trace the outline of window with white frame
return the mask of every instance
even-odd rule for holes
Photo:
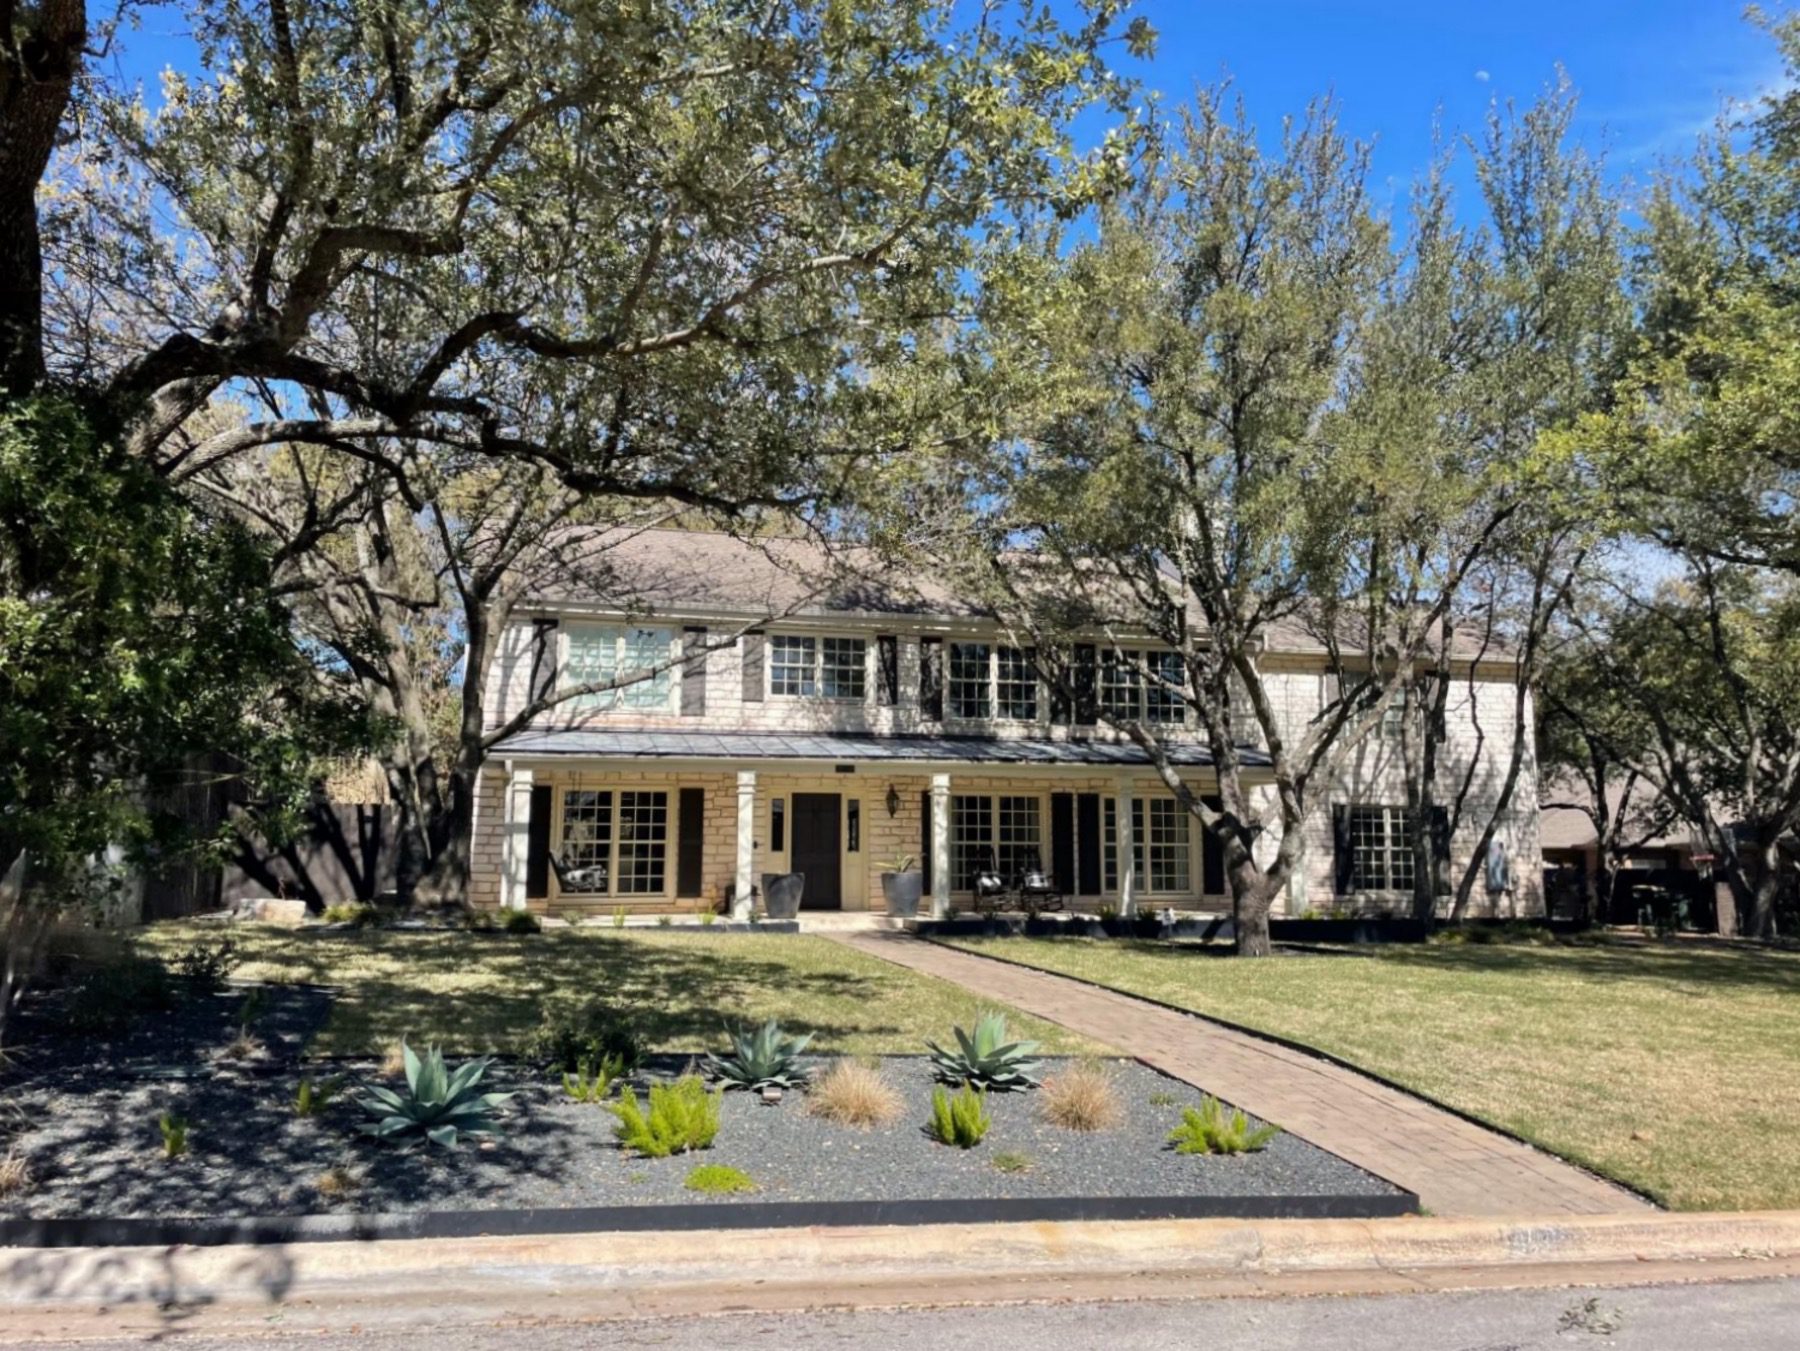
[[[1186,687],[1186,670],[1182,655],[1174,651],[1152,651],[1144,654],[1145,674],[1145,719],[1152,724],[1179,725],[1185,723],[1185,703],[1183,692]]]
[[[833,699],[858,700],[865,698],[867,646],[862,638],[773,635],[769,641],[768,668],[771,694],[777,696],[807,697],[820,696]]]
[[[1101,654],[1098,696],[1101,710],[1110,717],[1126,721],[1142,717],[1142,686],[1137,662],[1139,653],[1106,649]]]
[[[1133,798],[1132,808],[1133,866],[1137,890],[1144,893],[1189,894],[1192,890],[1192,815],[1173,797]],[[1106,891],[1117,892],[1119,885],[1116,799],[1110,796],[1103,799],[1103,884]]]
[[[1038,687],[1035,649],[1000,646],[997,650],[996,703],[999,717],[1034,722],[1038,716]]]
[[[662,791],[565,790],[562,796],[561,829],[556,855],[558,879],[579,878],[579,885],[571,888],[584,894],[659,895],[666,891],[668,840],[668,794]]]
[[[577,709],[606,710],[622,707],[647,710],[668,709],[671,693],[672,635],[669,629],[628,626],[582,626],[568,628],[562,675],[562,688],[569,689],[598,684],[615,684],[615,688],[595,690],[575,696],[571,701]]]
[[[1354,891],[1411,891],[1415,878],[1410,816],[1406,808],[1394,806],[1354,806],[1350,814],[1350,835],[1352,871],[1351,886]]]
[[[958,891],[973,891],[976,872],[995,865],[1002,877],[1009,880],[1029,868],[1042,867],[1042,809],[1039,797],[1028,795],[958,795],[952,797],[951,836],[953,886]]]
[[[989,643],[950,643],[947,691],[947,708],[951,717],[963,719],[987,719],[992,716],[991,673],[993,648]]]

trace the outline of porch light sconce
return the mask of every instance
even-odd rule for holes
[[[887,812],[890,818],[896,816],[900,806],[900,798],[896,788],[891,783],[885,797],[885,804]]]

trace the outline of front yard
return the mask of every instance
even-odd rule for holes
[[[951,945],[1099,983],[1313,1047],[1608,1175],[1678,1209],[1751,1209],[1800,1207],[1800,954],[1700,942],[1575,942],[1479,945],[1438,943],[1329,955],[1284,955],[1258,962],[1236,960],[1196,945],[1074,939],[958,939]]]

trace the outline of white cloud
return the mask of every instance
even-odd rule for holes
[[[1485,83],[1491,81],[1491,75],[1489,71],[1485,69],[1479,69],[1474,72],[1474,78],[1479,82]]]

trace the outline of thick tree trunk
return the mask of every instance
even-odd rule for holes
[[[1236,954],[1241,957],[1265,957],[1271,955],[1270,914],[1274,900],[1282,885],[1267,874],[1248,856],[1228,867],[1233,903]]]
[[[469,903],[475,799],[475,772],[458,765],[449,772],[445,805],[429,832],[434,847],[429,864],[417,881],[415,895],[418,903],[447,908],[465,908]]]

